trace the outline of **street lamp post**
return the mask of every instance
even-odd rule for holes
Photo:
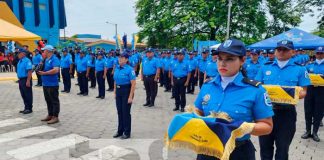
[[[117,37],[117,24],[115,23],[111,23],[107,21],[105,22],[108,24],[110,24],[115,26],[115,34]]]
[[[232,5],[232,1],[230,0],[229,0],[228,9],[227,25],[227,30],[226,39],[229,39],[230,25],[231,10]]]

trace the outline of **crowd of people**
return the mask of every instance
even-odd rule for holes
[[[176,50],[156,50],[149,48],[143,51],[131,50],[105,50],[100,48],[83,50],[79,47],[74,47],[63,48],[59,53],[54,47],[47,45],[41,50],[35,50],[33,56],[29,56],[28,47],[17,51],[19,60],[17,69],[20,90],[25,104],[25,110],[21,113],[28,114],[32,112],[31,72],[35,71],[38,78],[37,86],[43,86],[48,109],[48,116],[42,120],[51,124],[59,122],[58,117],[59,112],[58,85],[61,76],[64,86],[61,92],[70,93],[71,87],[71,79],[77,75],[78,95],[83,96],[89,96],[89,89],[98,88],[97,99],[105,99],[106,91],[114,93],[118,115],[118,132],[112,137],[126,139],[131,137],[131,117],[130,110],[133,99],[137,76],[143,81],[145,88],[146,100],[142,106],[154,107],[159,87],[164,87],[164,92],[170,92],[171,98],[175,100],[174,111],[185,112],[186,100],[186,94],[194,94],[197,87],[200,88],[195,104],[199,113],[203,116],[208,116],[211,111],[226,112],[235,120],[242,120],[248,122],[255,122],[256,126],[250,134],[259,136],[261,155],[262,159],[288,159],[289,146],[294,136],[296,129],[296,109],[294,105],[272,103],[261,84],[288,86],[299,86],[303,88],[299,96],[300,100],[305,97],[305,108],[306,132],[301,138],[305,139],[312,138],[317,142],[321,141],[317,133],[322,121],[324,111],[323,106],[324,87],[311,85],[308,73],[324,75],[324,47],[319,47],[310,54],[301,48],[296,49],[292,41],[286,40],[278,42],[277,47],[271,50],[260,50],[245,48],[243,41],[231,39],[224,42],[215,50],[204,49],[201,53],[184,49]],[[231,156],[231,159],[255,159],[254,148],[249,136],[236,140],[238,145]],[[198,155],[197,159],[216,159],[203,155]],[[29,63],[26,57],[31,58]],[[23,61],[24,67],[20,66]]]

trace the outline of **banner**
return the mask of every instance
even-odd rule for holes
[[[121,41],[121,39],[119,35],[115,36],[114,37],[114,38],[116,42],[116,49],[118,49],[122,50]]]
[[[299,94],[302,89],[302,88],[297,86],[291,87],[287,86],[269,85],[263,85],[263,86],[267,91],[271,100],[273,103],[282,104],[288,104],[297,105],[299,101]]]
[[[136,49],[136,45],[139,37],[138,36],[137,34],[133,34],[132,45],[132,50],[135,50]]]
[[[309,74],[309,77],[311,81],[311,84],[315,86],[324,86],[324,75],[316,74]]]
[[[202,117],[193,112],[189,113],[180,114],[176,115],[172,120],[167,131],[165,141],[166,146],[170,149],[174,149],[178,148],[189,149],[197,153],[216,157],[222,160],[228,160],[231,154],[235,147],[236,138],[240,138],[249,133],[253,130],[255,123],[247,123],[242,121],[238,121],[232,122],[221,118],[207,117]]]

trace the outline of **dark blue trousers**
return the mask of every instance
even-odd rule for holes
[[[131,108],[131,104],[128,103],[129,94],[130,94],[131,85],[130,84],[128,85],[117,85],[116,88],[116,103],[118,115],[118,134],[130,135],[131,133],[131,114],[130,112]]]
[[[28,87],[26,86],[27,78],[22,78],[18,80],[19,84],[19,88],[21,96],[23,99],[25,110],[31,110],[32,112],[33,104],[33,99],[32,84],[32,80],[30,80],[30,87]]]
[[[250,140],[247,140],[245,143],[236,147],[230,156],[230,160],[255,160],[255,150],[254,146]],[[214,157],[203,155],[198,155],[197,158],[197,160],[219,160],[215,157]]]
[[[71,76],[69,72],[70,70],[70,68],[62,68],[61,70],[63,82],[64,87],[64,91],[70,91],[71,87]]]
[[[322,86],[315,87],[313,86],[308,86],[307,90],[307,94],[304,101],[305,123],[306,121],[306,131],[312,132],[311,131],[313,125],[313,134],[317,134],[317,133],[319,129],[320,123],[322,120],[324,113],[324,87]]]
[[[107,88],[112,90],[114,87],[114,81],[112,72],[113,68],[108,68],[107,73],[106,77],[107,75],[107,81],[109,88]]]
[[[96,85],[95,69],[94,67],[93,67],[91,67],[90,70],[89,74],[89,78],[91,83],[90,82],[90,87],[95,87]]]
[[[98,71],[96,74],[97,84],[98,82],[98,87],[99,95],[97,96],[104,97],[105,97],[105,79],[103,78],[104,72],[105,71]]]
[[[86,93],[87,95],[88,91],[88,81],[86,77],[86,71],[82,71],[84,72],[78,72],[78,80],[81,94],[85,94]]]
[[[171,89],[171,78],[169,76],[169,71],[167,71],[165,70],[163,74],[164,86],[167,91],[170,91]]]
[[[187,87],[187,92],[192,93],[194,92],[197,79],[197,77],[194,77],[195,73],[196,70],[192,70],[191,73],[191,75],[188,86]]]
[[[174,77],[173,76],[174,90],[175,102],[176,108],[182,107],[180,108],[185,108],[186,102],[186,87],[184,85],[187,79],[187,77],[178,78]]]
[[[274,155],[274,143],[276,147],[275,157],[275,160],[288,160],[289,152],[289,147],[291,143],[295,133],[296,129],[296,118],[297,114],[296,110],[294,106],[286,106],[285,105],[286,109],[274,109],[273,124],[273,129],[271,134],[259,137],[260,148],[260,152],[261,160],[272,160]]]

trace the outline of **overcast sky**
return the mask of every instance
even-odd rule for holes
[[[66,35],[71,36],[75,34],[97,34],[102,35],[102,38],[112,40],[115,33],[115,29],[114,25],[108,24],[105,22],[107,21],[118,24],[118,33],[122,36],[125,32],[128,36],[129,41],[132,34],[138,32],[139,28],[136,24],[135,19],[136,15],[134,7],[136,0],[71,0],[65,0],[66,13],[67,17],[67,21],[68,25],[66,29]],[[317,26],[316,22],[318,21],[318,17],[310,17],[310,15],[306,15],[301,19],[304,21],[300,24],[299,28],[308,32],[313,31]],[[61,32],[61,36],[63,36],[63,32]]]

